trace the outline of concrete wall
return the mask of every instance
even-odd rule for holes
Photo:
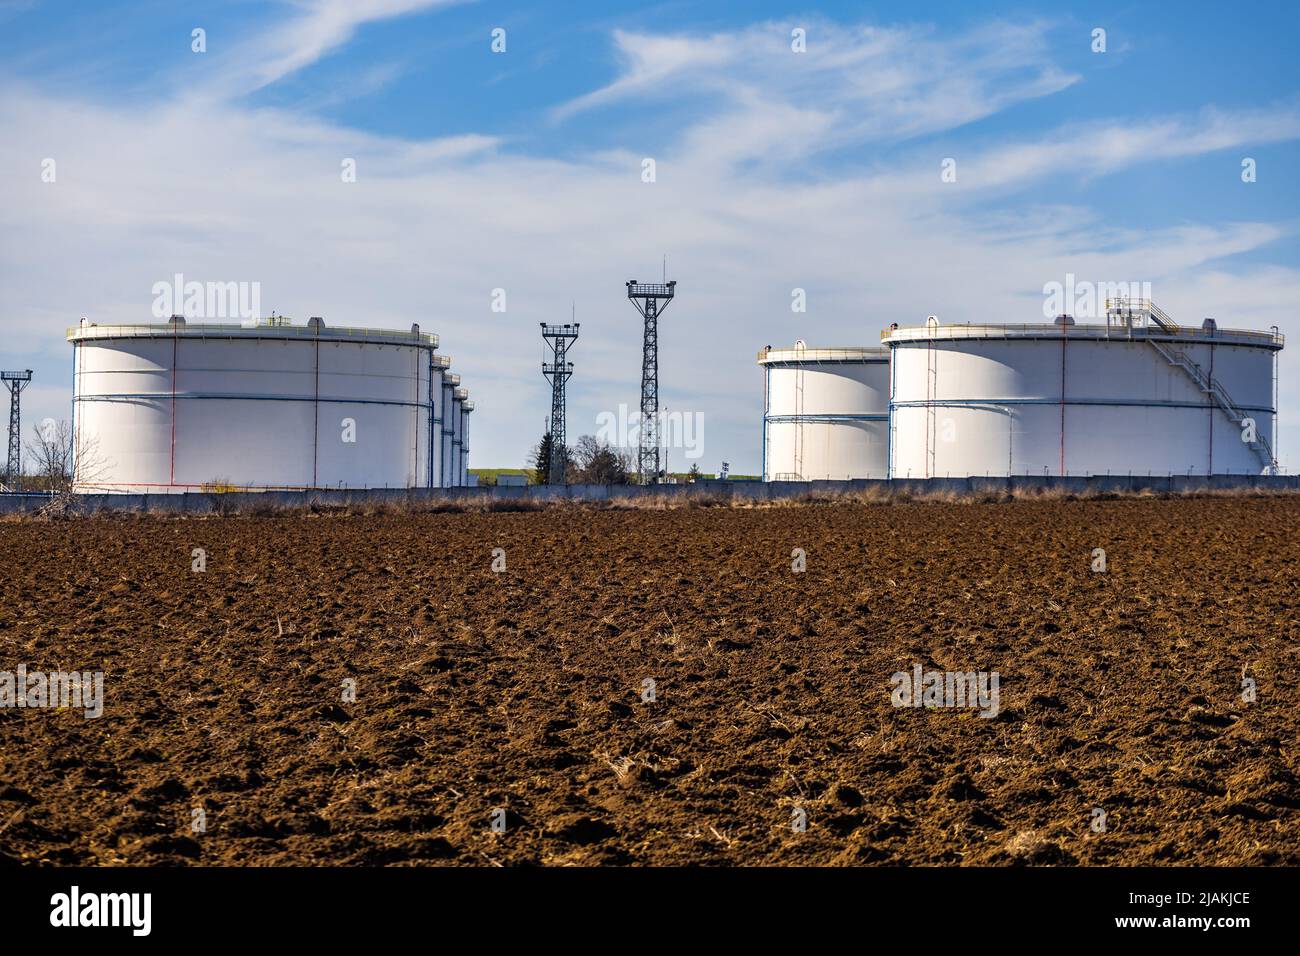
[[[1175,476],[1158,477],[1120,476],[1092,477],[986,477],[897,480],[868,479],[780,482],[703,480],[692,484],[649,486],[580,485],[507,487],[496,486],[431,489],[374,489],[363,491],[258,492],[219,494],[93,494],[76,496],[82,512],[111,511],[177,514],[233,513],[283,507],[359,505],[378,502],[412,502],[454,500],[490,501],[625,500],[647,497],[765,501],[875,491],[895,493],[979,495],[1031,491],[1064,491],[1072,493],[1118,493],[1129,492],[1182,493],[1214,490],[1253,489],[1272,491],[1300,491],[1300,476]],[[51,499],[43,495],[5,494],[0,495],[0,514],[34,513]]]

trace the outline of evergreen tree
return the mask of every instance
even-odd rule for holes
[[[543,485],[548,483],[551,452],[553,441],[551,433],[547,431],[540,442],[533,450],[533,472],[535,484]]]

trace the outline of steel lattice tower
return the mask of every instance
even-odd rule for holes
[[[12,490],[16,478],[21,474],[21,432],[20,395],[23,389],[30,383],[32,376],[32,369],[21,371],[10,371],[0,372],[0,380],[8,389],[11,395],[8,440],[8,451],[3,483]]]
[[[566,429],[566,382],[573,372],[573,364],[566,359],[568,346],[578,338],[580,323],[553,325],[541,324],[543,337],[552,349],[552,362],[543,362],[542,373],[552,382],[551,437],[550,459],[547,468],[547,485],[562,485],[566,483],[565,468],[567,460]]]
[[[627,296],[644,318],[644,329],[638,455],[638,471],[640,484],[657,483],[659,474],[658,365],[657,326],[658,317],[675,295],[675,280],[662,284],[641,284],[631,279],[627,284]]]

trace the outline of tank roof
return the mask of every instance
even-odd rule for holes
[[[1217,328],[1165,327],[1153,324],[1111,323],[1071,324],[1046,323],[1034,324],[928,324],[916,326],[887,328],[881,331],[882,342],[888,346],[927,340],[990,339],[1076,339],[1100,341],[1168,341],[1188,343],[1209,343],[1282,349],[1285,337],[1279,332]]]
[[[1224,329],[1211,320],[1200,326],[1176,325],[1162,311],[1160,320],[1152,320],[1149,312],[1122,312],[1111,310],[1105,323],[1078,323],[1073,316],[1058,316],[1054,323],[957,323],[945,325],[933,317],[924,325],[895,325],[880,331],[880,341],[890,346],[941,339],[990,338],[1059,339],[1063,337],[1093,341],[1142,341],[1204,343],[1212,342],[1221,345],[1255,346],[1264,349],[1282,349],[1287,339],[1275,329],[1267,333],[1248,329]]]
[[[108,339],[141,338],[192,338],[310,340],[314,339],[385,345],[412,345],[436,349],[440,338],[435,334],[415,331],[352,327],[332,327],[319,322],[309,325],[292,325],[284,316],[247,323],[192,323],[184,321],[149,324],[104,325],[86,324],[69,328],[65,336],[69,342]]]
[[[759,352],[757,358],[758,364],[769,365],[794,364],[889,362],[888,349],[881,347],[829,347],[825,348],[799,347],[790,348],[769,348]]]

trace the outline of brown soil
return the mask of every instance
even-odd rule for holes
[[[1300,602],[1300,499],[1282,497],[625,511],[562,508],[530,513],[189,519],[134,518],[0,524],[0,669],[104,669],[106,714],[96,721],[70,711],[0,710],[0,860],[73,864],[689,864],[1300,864],[1297,607]],[[892,708],[890,675],[919,663],[926,669],[999,672],[1002,710],[994,720],[968,709]],[[190,833],[193,807],[206,809],[207,832]],[[191,549],[207,550],[207,572],[191,572]],[[791,572],[791,549],[807,550],[807,572]],[[1257,702],[1242,701],[1243,674],[1258,683]],[[1109,571],[1090,571],[1095,547],[1106,549]],[[1094,807],[1106,811],[1106,832],[1091,832]],[[495,547],[506,549],[506,571],[491,570]],[[357,681],[356,702],[341,699],[345,678]],[[496,809],[506,809],[504,835],[491,829]],[[655,701],[643,701],[644,679],[656,681]],[[806,833],[791,826],[797,808],[807,815]]]

